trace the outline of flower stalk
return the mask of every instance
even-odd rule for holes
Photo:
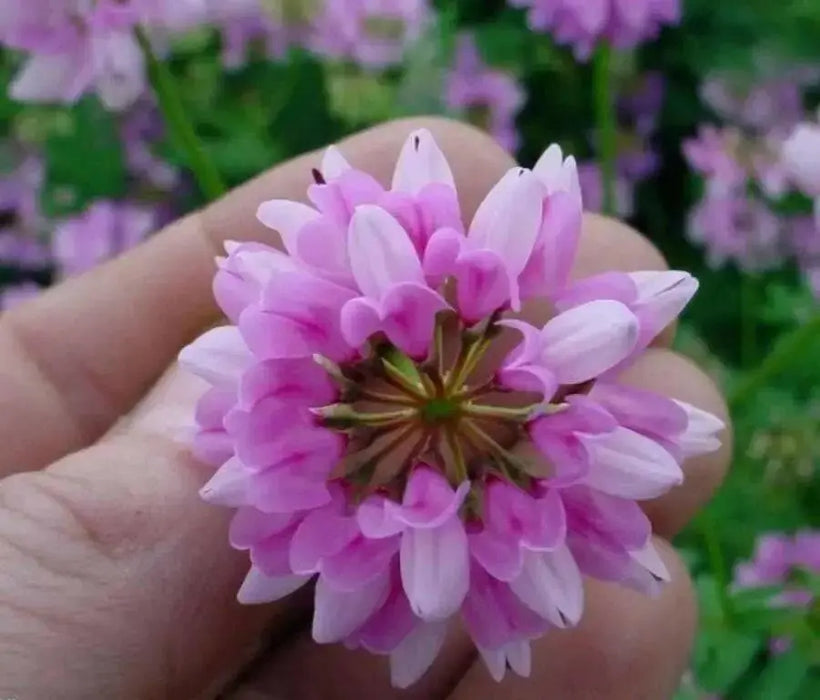
[[[209,200],[214,200],[224,195],[227,189],[216,167],[200,141],[180,99],[174,77],[164,63],[158,59],[151,46],[150,40],[142,27],[137,27],[135,31],[137,39],[146,61],[150,81],[171,136],[175,144],[185,155],[188,165],[196,180],[203,195]]]

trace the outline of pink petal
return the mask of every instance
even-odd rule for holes
[[[725,430],[726,426],[724,422],[716,416],[685,402],[675,400],[674,402],[685,412],[687,419],[687,425],[685,430],[678,438],[679,443],[685,457],[692,457],[710,453],[720,449],[722,443],[719,434]]]
[[[289,553],[295,530],[298,526],[298,521],[294,520],[291,524],[284,529],[271,535],[264,540],[253,545],[250,549],[250,556],[252,564],[265,574],[271,576],[302,575],[306,572],[294,572],[291,567]]]
[[[617,301],[630,306],[638,300],[638,291],[635,283],[628,274],[619,272],[604,272],[573,283],[556,297],[554,302],[557,309],[563,311],[594,301],[603,299]]]
[[[253,480],[253,488],[249,490],[248,503],[265,512],[276,513],[288,513],[319,508],[331,502],[332,498],[325,481],[308,478],[291,469],[279,468],[259,473]]]
[[[509,584],[512,590],[522,602],[535,612],[560,627],[574,626],[579,622],[583,611],[583,585],[580,571],[572,555],[567,547],[563,546],[552,552],[527,552],[521,576]]]
[[[400,153],[393,178],[391,190],[417,195],[426,186],[430,184],[442,184],[455,189],[454,178],[446,158],[436,143],[431,133],[426,129],[421,129],[412,133],[405,143]]]
[[[379,207],[371,205],[362,205],[356,209],[350,225],[348,245],[352,271],[359,288],[364,296],[378,300],[396,284],[404,282],[424,283],[424,277],[416,249],[405,231],[395,218]]]
[[[522,603],[506,583],[501,582],[486,573],[478,567],[472,566],[470,590],[462,607],[463,618],[469,632],[477,646],[490,649],[497,649],[516,639],[540,637],[547,629],[549,623]]]
[[[226,416],[236,405],[236,396],[234,390],[215,387],[205,392],[200,398],[196,405],[195,418],[197,425],[204,428],[224,430],[224,420]]]
[[[614,432],[598,436],[581,438],[590,456],[590,470],[583,481],[588,485],[605,493],[622,498],[644,500],[658,497],[683,482],[683,473],[674,458],[663,448],[651,439],[625,428],[618,428]]]
[[[638,288],[638,300],[633,308],[641,321],[641,336],[638,344],[644,348],[665,328],[676,319],[698,290],[699,282],[688,273],[677,271],[631,273],[629,276]]]
[[[436,285],[440,284],[446,278],[456,273],[456,262],[461,252],[465,240],[464,235],[454,228],[442,228],[435,231],[428,242],[425,251],[423,268],[425,276],[430,280],[431,284]]]
[[[671,438],[678,436],[686,430],[687,420],[686,412],[672,400],[654,393],[610,382],[597,382],[589,396],[614,415],[621,425],[646,435]]]
[[[410,529],[403,534],[400,552],[400,565],[403,585],[414,614],[427,621],[443,620],[457,611],[469,589],[469,558],[467,537],[462,522],[454,516],[436,529]]]
[[[334,146],[329,146],[324,153],[320,169],[322,174],[327,181],[333,181],[352,169],[352,167],[344,157],[339,149]]]
[[[487,528],[520,543],[529,549],[546,551],[557,548],[563,541],[566,533],[566,521],[563,504],[558,493],[552,490],[539,498],[499,479],[488,482],[485,490],[484,515]]]
[[[362,646],[372,653],[382,654],[389,653],[398,647],[401,642],[420,622],[413,614],[397,576],[394,576],[388,598],[382,608],[370,618],[367,622],[356,634],[357,639]]]
[[[562,150],[557,144],[552,144],[544,153],[533,168],[533,172],[545,187],[547,195],[551,196],[557,193],[567,193],[580,201],[581,195],[577,164],[575,158],[571,156],[564,158]]]
[[[310,512],[299,525],[294,534],[289,554],[290,567],[294,573],[301,574],[315,573],[319,571],[323,559],[339,553],[359,535],[359,531],[355,519],[337,513],[335,507],[331,506]]]
[[[265,575],[255,567],[252,567],[239,590],[237,597],[238,601],[243,604],[259,604],[273,602],[285,597],[304,585],[310,577],[300,576],[285,576],[273,577]]]
[[[323,565],[322,574],[332,586],[338,590],[345,591],[355,590],[370,582],[374,578],[390,567],[391,561],[399,549],[400,541],[398,537],[373,540],[359,536],[341,551],[325,559]]]
[[[549,485],[556,487],[566,486],[579,482],[589,471],[589,457],[586,449],[575,434],[562,435],[548,428],[546,424],[549,419],[540,419],[531,424],[530,433],[534,443],[547,460],[552,470],[552,474],[548,480]]]
[[[444,622],[420,623],[393,651],[390,656],[391,686],[401,689],[408,688],[419,680],[427,671],[431,667],[443,645],[447,631],[447,624]]]
[[[234,515],[231,521],[229,533],[229,540],[232,546],[237,549],[247,549],[280,532],[292,525],[296,516],[292,513],[265,513],[251,507],[240,507]]]
[[[542,350],[541,331],[530,324],[524,321],[513,319],[504,319],[499,321],[499,325],[518,331],[522,337],[522,341],[510,354],[505,362],[505,366],[515,366],[533,364],[539,361]]]
[[[424,187],[416,196],[422,221],[422,227],[426,234],[428,239],[434,232],[443,228],[449,228],[457,231],[460,235],[464,236],[464,226],[457,194],[453,186],[437,183],[433,183]]]
[[[345,592],[334,590],[321,575],[316,583],[315,606],[312,629],[313,639],[319,643],[332,643],[341,641],[352,634],[368,620],[386,601],[390,590],[390,575],[386,573],[358,590]]]
[[[405,523],[397,517],[397,510],[393,508],[387,509],[388,500],[381,496],[374,495],[369,497],[359,505],[356,515],[362,533],[367,537],[373,539],[380,539],[390,537],[399,533],[405,529]]]
[[[343,337],[348,345],[354,348],[359,348],[373,335],[379,332],[382,328],[382,320],[381,316],[382,306],[379,302],[364,297],[360,297],[348,301],[342,308],[340,316],[340,326]]]
[[[312,427],[306,414],[272,396],[259,401],[248,411],[234,409],[225,418],[225,427],[236,441],[236,450],[239,457],[248,467],[255,468],[271,467],[288,462],[295,456],[315,451],[313,447],[316,440],[323,441],[325,447],[332,448],[333,442],[322,433],[330,433],[317,427]]]
[[[233,326],[223,326],[206,332],[195,341],[180,352],[178,359],[181,366],[188,371],[200,377],[215,386],[232,387],[236,386],[242,373],[251,366],[253,357],[237,328]]]
[[[541,394],[545,401],[549,401],[555,394],[558,388],[558,382],[554,374],[548,369],[534,365],[511,368],[502,368],[497,375],[497,379],[505,388],[517,391]]]
[[[246,503],[249,484],[252,473],[236,458],[232,458],[223,464],[200,490],[199,495],[205,501],[212,504],[234,507],[242,506]]]
[[[239,385],[239,400],[241,408],[250,409],[264,398],[275,398],[283,402],[314,407],[329,404],[335,400],[337,392],[327,373],[311,358],[292,358],[265,361],[255,365],[243,375]]]
[[[446,301],[439,294],[423,284],[413,283],[404,283],[394,287],[385,294],[382,305],[383,328],[390,341],[412,358],[423,359],[428,353],[433,337],[437,312],[450,308]]]
[[[468,537],[470,552],[475,561],[489,574],[500,581],[512,581],[520,575],[523,565],[523,553],[518,541],[509,536],[500,534],[495,531],[486,528],[480,532],[470,533]]]
[[[557,193],[545,200],[543,216],[538,239],[533,254],[522,272],[519,280],[523,297],[544,296],[551,296],[566,286],[576,254],[581,231],[582,213],[580,199],[565,193]]]
[[[554,371],[561,384],[577,384],[596,377],[628,356],[634,347],[638,336],[638,321],[629,309],[621,303],[613,301],[595,301],[565,312],[548,322],[542,331],[542,363]]]
[[[461,314],[467,321],[475,322],[510,304],[514,310],[521,305],[516,280],[512,277],[503,260],[496,252],[488,250],[479,250],[460,254],[457,264],[456,274],[458,282],[457,292],[458,304]]]
[[[265,226],[278,232],[282,240],[283,245],[290,255],[296,256],[298,251],[298,240],[300,232],[308,223],[318,220],[321,216],[316,210],[302,203],[293,201],[280,199],[263,202],[257,209],[257,219]]]
[[[478,647],[479,652],[492,678],[497,682],[501,682],[505,675],[508,664],[519,676],[529,677],[531,670],[531,651],[529,642],[525,641],[512,642],[500,648],[492,650]]]
[[[352,276],[347,246],[347,225],[332,221],[329,217],[322,217],[304,226],[298,238],[296,254],[301,261],[323,271],[332,279],[346,285],[352,285]]]
[[[512,170],[512,181],[492,190],[478,212],[468,235],[468,243],[471,249],[488,249],[500,256],[510,277],[515,278],[524,270],[534,248],[541,224],[543,187],[531,171],[521,168]]]
[[[438,471],[426,466],[418,466],[413,470],[405,490],[401,507],[388,500],[386,507],[401,522],[411,528],[437,528],[456,516],[470,488],[469,482],[464,482],[454,491],[445,478]]]

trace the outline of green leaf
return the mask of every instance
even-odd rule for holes
[[[63,130],[48,136],[45,147],[46,177],[43,205],[46,212],[52,215],[61,215],[82,209],[95,198],[117,198],[124,195],[126,187],[126,171],[122,146],[114,116],[103,108],[96,98],[88,97],[79,102],[71,111]]]
[[[774,657],[757,677],[745,695],[743,700],[787,700],[800,697],[796,694],[809,673],[810,667],[808,659],[795,649]]]
[[[695,653],[695,662],[696,674],[701,685],[712,692],[725,692],[744,674],[751,665],[759,651],[763,648],[764,640],[763,636],[750,636],[725,627],[704,630],[698,640]]]

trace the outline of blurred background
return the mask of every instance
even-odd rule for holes
[[[486,130],[528,166],[554,141],[578,158],[586,207],[628,219],[663,251],[673,268],[690,269],[703,283],[680,328],[676,347],[703,365],[728,395],[736,426],[736,453],[730,478],[709,509],[677,540],[696,581],[702,616],[698,645],[677,698],[820,699],[820,306],[820,3],[815,0],[596,0],[25,0],[0,0],[0,309],[18,305],[64,277],[80,273],[135,246],[158,227],[276,163],[388,118],[424,114],[450,115]]]

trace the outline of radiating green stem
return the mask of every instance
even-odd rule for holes
[[[814,343],[820,344],[820,314],[817,314],[799,327],[779,340],[772,351],[760,364],[754,371],[748,372],[731,394],[729,400],[730,409],[735,410],[747,403],[760,388],[768,383],[788,367],[797,358],[805,357]],[[811,357],[806,361],[812,361]]]
[[[597,137],[603,192],[603,213],[614,216],[616,208],[616,187],[617,125],[612,80],[612,48],[607,42],[601,41],[594,58],[594,96]]]
[[[714,577],[719,601],[725,619],[729,624],[734,618],[734,605],[729,590],[730,582],[728,565],[721,544],[715,523],[707,509],[698,517],[698,526],[703,538],[709,561],[711,571]]]
[[[151,46],[150,41],[144,31],[139,26],[136,30],[136,36],[145,58],[151,83],[157,98],[171,137],[176,146],[185,154],[188,166],[196,179],[203,194],[211,201],[223,195],[227,189],[218,171],[202,145],[180,99],[175,80],[165,64],[156,57]]]

